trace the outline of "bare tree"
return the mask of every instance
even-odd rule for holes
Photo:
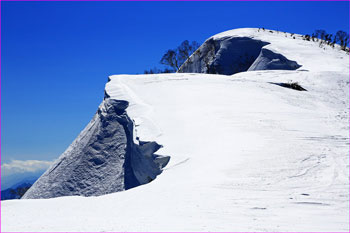
[[[337,41],[341,43],[340,44],[342,50],[346,50],[346,48],[348,45],[349,41],[349,37],[348,33],[345,32],[340,30],[336,34]]]
[[[163,56],[160,62],[160,63],[171,67],[174,71],[178,70],[183,63],[190,57],[192,53],[196,51],[199,46],[198,42],[194,41],[190,43],[188,40],[184,40],[176,49],[172,50],[168,50]]]
[[[194,41],[190,43],[188,42],[190,41],[186,40],[181,43],[182,44],[178,47],[179,59],[181,64],[182,64],[190,57],[192,53],[196,51],[199,46],[198,42]]]
[[[327,42],[327,46],[328,44],[329,46],[332,41],[332,39],[333,35],[331,34],[326,34],[325,37],[325,41]]]
[[[325,39],[326,31],[322,29],[319,29],[315,31],[315,33],[316,37],[321,38],[319,39],[324,40]]]
[[[163,56],[160,62],[162,64],[169,66],[175,70],[178,70],[179,68],[178,55],[177,51],[173,50],[168,50]]]

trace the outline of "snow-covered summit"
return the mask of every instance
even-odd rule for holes
[[[112,75],[106,85],[104,105],[109,102],[126,103],[123,114],[133,121],[132,140],[135,146],[142,146],[142,141],[156,142],[164,146],[157,151],[160,155],[170,155],[171,159],[160,175],[150,183],[125,191],[97,197],[64,197],[45,200],[19,200],[2,202],[2,231],[296,231],[349,231],[349,56],[343,51],[326,47],[321,49],[313,42],[290,38],[289,34],[264,32],[251,29],[240,29],[222,33],[267,42],[266,47],[303,67],[293,70],[257,70],[228,75],[189,73],[142,75]],[[285,87],[296,82],[308,91],[299,91]],[[103,119],[121,117],[113,111],[107,115],[103,106]],[[113,143],[117,134],[105,138],[111,147],[123,148]],[[155,156],[144,153],[149,160],[139,164],[160,162]],[[92,152],[96,145],[87,143],[85,148]],[[100,136],[91,132],[89,139]],[[121,127],[116,121],[111,121],[115,127]],[[104,130],[102,121],[98,129]],[[142,165],[135,171],[142,171]],[[146,147],[142,151],[149,152]]]
[[[336,44],[333,48],[327,45],[322,45],[320,48],[319,42],[304,40],[302,35],[265,29],[253,28],[244,28],[226,31],[213,36],[207,39],[203,44],[180,68],[178,72],[185,73],[189,72],[202,73],[216,73],[229,75],[240,72],[258,70],[267,70],[271,69],[292,70],[300,69],[318,71],[332,71],[341,70],[345,73],[349,65],[345,63],[348,56],[344,51],[340,51],[340,47]],[[322,55],[322,59],[317,58]]]

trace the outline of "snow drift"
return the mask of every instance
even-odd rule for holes
[[[189,59],[179,68],[178,73],[201,73],[218,74],[231,75],[239,72],[259,70],[295,70],[301,67],[296,61],[292,61],[286,58],[284,55],[265,48],[265,46],[270,44],[269,39],[251,36],[231,35],[225,34],[220,37],[220,34],[206,40],[203,45],[199,47]],[[275,31],[269,31],[273,33],[279,33]]]
[[[247,37],[224,37],[216,39],[211,38],[204,43],[180,68],[178,72],[181,73],[201,73],[222,74],[229,75],[248,70],[249,68],[257,58],[263,46],[269,43]]]
[[[263,48],[262,48],[259,55],[252,65],[251,64],[248,70],[248,71],[261,70],[295,70],[301,67],[297,62],[288,60],[287,58],[280,54],[274,52],[270,50]]]
[[[227,231],[255,232],[260,231],[279,232],[283,231],[304,232],[314,231],[349,232],[349,55],[337,48],[326,47],[322,48],[315,42],[301,40],[301,36],[255,29],[239,29],[218,34],[212,38],[235,37],[249,38],[270,43],[260,48],[257,44],[256,61],[260,55],[262,62],[256,66],[276,65],[274,59],[279,59],[278,64],[285,62],[284,57],[303,66],[295,70],[257,70],[227,75],[192,73],[141,75],[112,75],[105,87],[106,98],[103,102],[100,115],[95,116],[94,126],[87,126],[97,131],[84,132],[87,137],[78,137],[76,144],[82,143],[81,149],[99,154],[106,149],[109,155],[119,156],[121,162],[114,161],[115,176],[121,177],[118,187],[125,186],[125,175],[129,171],[122,169],[128,157],[125,148],[127,142],[133,141],[133,146],[142,152],[142,162],[138,163],[130,155],[130,166],[134,172],[134,181],[146,182],[154,167],[163,166],[163,158],[154,157],[154,151],[159,148],[156,153],[172,156],[170,161],[153,182],[124,191],[96,197],[63,197],[44,200],[14,200],[2,202],[2,231],[80,231],[84,232],[99,231],[123,232],[128,231]],[[127,117],[133,121],[133,134],[128,136],[120,118]],[[298,91],[275,84],[289,83],[292,79],[308,91]],[[102,137],[102,144],[82,142],[111,133],[109,137]],[[106,162],[86,160],[86,163],[96,163],[105,166],[114,160]],[[260,54],[265,48],[275,54]],[[120,140],[118,145],[111,144],[109,139]],[[110,125],[103,126],[102,116]],[[150,168],[140,174],[134,171],[144,171],[140,168]],[[110,145],[113,150],[106,148],[97,148]],[[154,143],[143,144],[140,140]],[[98,131],[108,131],[104,135]]]
[[[128,106],[128,102],[106,98],[100,106],[96,114],[89,124],[72,144],[60,157],[34,184],[25,194],[22,199],[44,198],[48,198],[77,195],[82,196],[96,196],[125,190],[152,181],[157,175],[161,173],[162,169],[169,161],[169,157],[166,157],[154,154],[161,146],[154,142],[140,142],[136,145],[133,140],[133,122],[128,116],[125,111]]]

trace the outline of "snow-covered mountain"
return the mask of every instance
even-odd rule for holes
[[[37,170],[39,171],[30,172],[16,173],[8,175],[4,174],[5,173],[1,174],[1,190],[6,190],[4,189],[12,188],[16,186],[21,183],[25,183],[28,182],[32,184],[46,171],[44,170]]]
[[[304,40],[303,36],[298,34],[262,29],[243,28],[227,31],[213,36],[206,40],[190,57],[179,69],[178,73],[203,73],[231,75],[240,72],[262,70],[296,70],[302,66],[302,69],[328,70],[327,66],[322,69],[323,65],[317,62],[329,62],[335,58],[331,57],[321,59],[311,59],[315,56],[327,56],[332,49],[338,52],[339,46],[334,49],[330,46],[324,45],[320,47],[318,42]],[[343,64],[334,64],[335,67]],[[315,54],[315,49],[318,50]]]
[[[198,50],[204,50],[206,43],[212,39],[220,42],[214,54],[196,58],[181,67],[182,71],[200,72],[207,73],[205,59],[210,59],[209,67],[224,67],[222,73],[237,73],[232,75],[189,73],[142,75],[116,75],[110,77],[105,89],[105,98],[94,118],[71,146],[43,176],[29,189],[27,198],[47,197],[44,191],[54,178],[54,184],[66,191],[64,183],[68,178],[55,178],[67,170],[74,171],[69,178],[88,182],[87,173],[94,177],[102,172],[101,179],[104,185],[99,185],[97,195],[122,190],[109,188],[115,181],[122,187],[125,183],[127,171],[134,175],[139,183],[147,183],[149,174],[159,176],[150,183],[121,192],[95,197],[70,196],[43,200],[14,200],[2,202],[2,231],[349,231],[349,56],[343,51],[329,46],[319,47],[319,43],[303,40],[300,35],[291,36],[281,32],[253,29],[239,29],[221,33],[207,40]],[[229,69],[230,57],[239,60],[241,49],[251,48],[251,39],[256,45],[254,59],[239,73]],[[137,156],[126,153],[129,147],[145,152]],[[307,91],[298,91],[287,87],[296,82]],[[171,156],[169,163],[163,168],[169,158],[153,155],[158,148],[157,154]],[[127,158],[135,157],[135,163],[128,165]],[[124,117],[128,123],[126,129],[120,121]],[[148,164],[157,165],[158,170],[149,169]],[[85,193],[77,192],[71,195],[90,196]],[[98,165],[105,164],[103,169],[93,165],[96,160]],[[236,48],[236,42],[245,44]],[[92,179],[91,185],[99,182]],[[109,178],[109,172],[116,172]],[[289,64],[296,65],[292,70]],[[89,163],[88,169],[83,167]]]
[[[154,154],[161,146],[154,142],[149,142],[139,141],[135,144],[133,138],[133,123],[124,110],[128,108],[128,101],[106,98],[99,107],[97,112],[91,121],[70,146],[22,197],[23,199],[44,198],[50,198],[62,196],[96,196],[121,191],[151,182],[157,175],[161,173],[161,169],[168,163],[169,157]]]

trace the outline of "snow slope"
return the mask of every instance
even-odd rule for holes
[[[342,62],[338,62],[342,57],[338,52],[340,47],[335,44],[336,50],[326,45],[319,49],[319,42],[308,41],[302,40],[302,35],[269,30],[265,30],[254,28],[243,28],[226,31],[213,36],[207,39],[199,49],[193,53],[190,57],[180,68],[178,72],[183,73],[216,73],[230,75],[238,72],[271,69],[293,70],[298,68],[301,69],[313,70],[334,71],[341,69],[345,69]],[[320,60],[318,56],[324,56]],[[334,64],[331,67],[329,61]]]
[[[109,98],[128,101],[127,115],[134,120],[134,140],[156,141],[163,146],[157,153],[171,156],[170,161],[161,175],[150,183],[125,191],[97,197],[66,197],[38,200],[13,200],[1,202],[1,213],[2,231],[296,231],[349,231],[349,57],[345,52],[329,48],[323,49],[312,43],[298,39],[285,42],[284,34],[276,35],[277,46],[270,41],[269,47],[275,51],[283,47],[287,58],[298,62],[302,67],[294,71],[279,70],[251,71],[238,73],[231,76],[202,74],[112,75],[105,89]],[[298,81],[308,91],[298,91],[275,84]],[[255,32],[253,28],[233,31],[245,36]]]
[[[133,130],[133,122],[126,113],[129,103],[124,100],[119,100],[111,98],[105,98],[95,115],[91,121],[67,149],[37,181],[33,185],[24,195],[22,198],[27,199],[50,198],[64,196],[95,196],[107,194],[125,190],[144,184],[148,183],[156,178],[161,172],[163,167],[169,162],[169,156],[160,156],[155,153],[161,146],[155,142],[150,142],[133,140],[134,135]]]

